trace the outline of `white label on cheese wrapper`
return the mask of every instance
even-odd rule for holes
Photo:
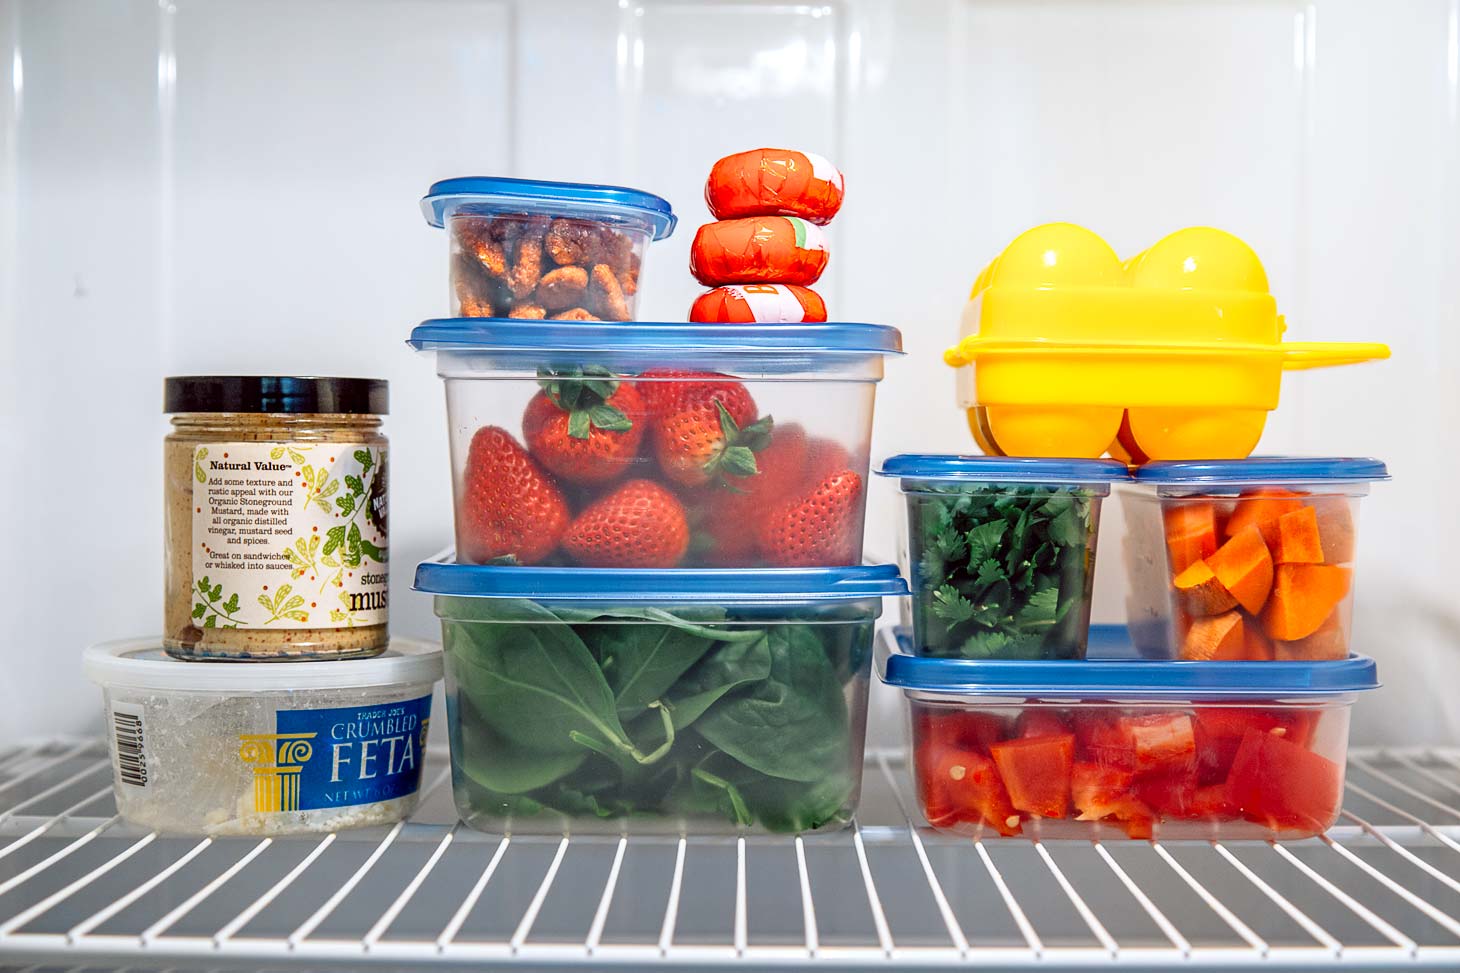
[[[811,251],[827,251],[825,235],[821,227],[798,217],[784,217],[792,226],[795,233],[795,244],[799,249]]]
[[[844,190],[844,178],[841,172],[825,157],[809,152],[802,152],[812,164],[812,173],[815,178],[834,184],[839,190]]]
[[[387,492],[386,449],[361,443],[223,442],[195,446],[193,469],[193,624],[200,628],[278,629],[324,629],[379,625],[387,622]]]
[[[805,310],[793,292],[785,286],[776,284],[749,284],[745,285],[730,285],[726,288],[731,299],[743,301],[748,307],[753,321],[759,323],[798,323],[805,319]]]

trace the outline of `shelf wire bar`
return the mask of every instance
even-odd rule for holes
[[[684,868],[687,848],[687,839],[681,835],[677,843],[676,858],[664,915],[658,940],[658,949],[661,956],[666,956],[673,944],[673,938],[675,933],[682,889]]]
[[[1091,844],[1124,886],[1142,907],[1147,914],[1184,958],[1189,958],[1191,953],[1191,944],[1140,887],[1118,863],[1100,840],[1092,840]]]
[[[1342,945],[1340,941],[1253,871],[1225,846],[1218,841],[1212,841],[1211,845],[1218,854],[1315,940],[1336,958],[1342,953]]]
[[[138,939],[145,948],[153,943],[194,908],[222,887],[273,844],[273,838],[264,838],[217,876],[142,932]]]
[[[605,881],[605,886],[591,923],[584,945],[585,955],[592,956],[600,942],[612,904],[623,860],[626,852],[628,841],[627,836],[620,836],[609,873]]]
[[[1327,835],[1322,835],[1319,840],[1334,851],[1432,920],[1443,927],[1455,937],[1460,940],[1460,922],[1436,907],[1351,850],[1334,841]],[[1418,863],[1420,859],[1413,859]]]
[[[503,836],[499,841],[493,855],[472,887],[437,939],[436,944],[438,952],[443,951],[451,945],[461,928],[480,899],[508,849],[512,838]]]
[[[1376,768],[1364,758],[1351,755],[1349,762],[1352,766],[1360,768],[1366,773],[1405,794],[1453,817],[1460,818],[1460,811],[1455,808],[1424,793],[1387,773]]]
[[[894,956],[895,945],[869,864],[862,832],[860,825],[854,819],[852,838],[862,876],[880,947],[884,955],[890,959]]]
[[[1362,786],[1346,781],[1345,787],[1361,797],[1388,812],[1409,822],[1425,834],[1454,851],[1460,854],[1460,844],[1419,817],[1395,805]],[[1345,815],[1356,821],[1362,820],[1356,815],[1344,810]]]
[[[515,955],[526,941],[548,895],[570,844],[569,838],[564,836],[559,842],[556,852],[546,871],[544,876],[509,942],[510,950]]]
[[[746,846],[744,837],[739,837],[736,843],[736,886],[733,935],[733,944],[737,957],[743,957],[748,945],[748,914],[746,868]]]
[[[0,883],[0,896],[7,893],[58,862],[65,859],[91,842],[102,832],[120,819],[115,815],[102,821],[83,835],[68,843],[46,858]]]
[[[338,835],[332,832],[316,843],[313,849],[282,877],[214,934],[213,939],[215,946],[222,948],[236,933],[250,922],[280,894],[294,883],[335,841]]]
[[[1042,941],[1022,908],[1018,903],[1000,872],[993,862],[981,839],[975,838],[972,842],[974,848],[1024,938],[1029,949],[1036,959],[1042,958],[1043,950]]]
[[[0,849],[0,860],[35,840],[72,815],[76,811],[109,792],[112,788],[109,786],[84,798],[43,822],[35,826],[28,832]]]
[[[1037,852],[1071,903],[1105,951],[1114,959],[1119,956],[1119,945],[1100,921],[1088,904],[1074,887],[1054,860],[1043,841],[1035,840],[1033,843]]]
[[[65,935],[68,943],[74,944],[91,931],[125,909],[170,878],[213,844],[214,838],[206,837],[200,841],[169,865],[138,886],[69,929]]]
[[[1395,841],[1367,820],[1349,811],[1344,811],[1343,815],[1353,821],[1387,848],[1449,888],[1454,892],[1460,893],[1460,881],[1419,857]]]
[[[93,744],[86,742],[74,746],[58,754],[54,755],[27,771],[0,783],[0,792],[3,792],[21,783],[31,780],[89,749]],[[107,762],[104,758],[94,761],[96,766],[105,766]]]
[[[288,936],[286,941],[290,949],[294,949],[323,923],[366,876],[394,842],[406,823],[401,821],[395,824],[356,871],[329,897],[323,905]]]
[[[1416,943],[1299,858],[1284,846],[1276,842],[1269,842],[1269,847],[1330,895],[1346,907],[1392,943],[1413,956],[1418,948]]]
[[[4,937],[13,930],[22,927],[33,919],[43,914],[75,893],[111,871],[155,840],[159,835],[155,831],[145,835],[111,858],[45,898],[0,924],[0,937]]]
[[[391,925],[417,893],[451,845],[460,827],[459,822],[445,833],[427,860],[362,939],[363,950],[368,951],[376,945],[388,930]]]
[[[1169,850],[1159,842],[1154,840],[1149,842],[1157,854],[1203,901],[1216,914],[1261,957],[1266,957],[1270,950],[1269,944],[1255,933],[1252,929],[1229,909],[1223,902],[1176,860]]]
[[[1412,771],[1451,791],[1460,792],[1460,785],[1437,774],[1431,770],[1421,766],[1408,755],[1390,751],[1386,751],[1387,756]],[[1452,755],[1443,758],[1451,766],[1458,766]]]
[[[39,754],[47,744],[43,743],[37,743],[6,750],[0,757],[0,772],[6,772],[12,767],[23,762],[27,758]]]
[[[885,752],[878,752],[877,759],[880,769],[891,787],[897,805],[904,818],[911,841],[946,929],[961,958],[966,959],[969,953],[970,945],[953,911],[940,882],[933,869],[917,825],[902,793],[902,788],[892,770]]]
[[[819,948],[819,936],[815,911],[806,860],[804,842],[801,835],[795,835],[794,844],[802,904],[805,945],[808,956],[814,958]]]
[[[104,762],[91,765],[0,813],[0,823],[16,816],[24,809],[64,790],[79,781],[105,767]],[[113,791],[110,782],[106,786],[95,791],[85,799],[72,806],[78,808],[90,803]],[[68,810],[52,816],[54,820],[67,816],[72,810]]]

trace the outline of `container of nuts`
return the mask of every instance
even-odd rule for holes
[[[644,251],[648,243],[670,236],[677,220],[668,201],[646,192],[613,186],[488,177],[465,177],[436,182],[420,203],[429,224],[447,229],[450,242],[450,304],[452,316],[530,319],[627,321],[635,318]]]

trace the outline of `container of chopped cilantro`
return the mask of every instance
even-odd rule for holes
[[[1086,653],[1100,506],[1112,483],[1129,479],[1124,463],[1102,460],[908,454],[889,458],[878,472],[900,480],[908,509],[907,536],[914,650],[918,655],[996,659],[1083,659]]]
[[[873,632],[883,597],[908,594],[894,565],[795,569],[590,569],[458,564],[448,557],[419,565],[415,588],[433,595],[442,625],[454,795],[460,817],[473,828],[496,833],[565,833],[803,832],[838,828],[850,822],[860,791]]]

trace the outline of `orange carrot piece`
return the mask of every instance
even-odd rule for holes
[[[1237,600],[1223,585],[1205,560],[1197,560],[1173,579],[1173,585],[1186,610],[1196,616],[1206,616],[1219,615],[1237,607]]]
[[[1281,515],[1277,522],[1276,541],[1270,548],[1274,562],[1278,564],[1301,563],[1314,564],[1323,563],[1324,559],[1316,510],[1308,505]]]
[[[1219,616],[1198,618],[1193,621],[1183,641],[1180,659],[1194,661],[1232,661],[1244,658],[1246,646],[1241,612],[1230,611]]]
[[[1275,659],[1283,661],[1316,661],[1345,659],[1348,653],[1348,638],[1342,624],[1339,610],[1335,609],[1315,632],[1301,639],[1275,642]]]
[[[1194,563],[1213,554],[1217,548],[1217,521],[1215,504],[1209,501],[1167,502],[1163,513],[1167,546],[1173,575],[1178,574]]]
[[[1279,641],[1297,641],[1313,634],[1322,626],[1349,592],[1352,572],[1349,568],[1331,565],[1285,564],[1277,567],[1270,597],[1261,617],[1264,630],[1269,637]]]
[[[1324,562],[1330,564],[1341,564],[1350,562],[1354,559],[1355,536],[1349,498],[1342,496],[1324,496],[1310,501],[1315,513]]]
[[[1244,492],[1238,500],[1232,514],[1225,527],[1225,536],[1234,537],[1248,527],[1257,526],[1269,547],[1276,542],[1277,521],[1283,515],[1301,507],[1303,494],[1276,488],[1263,488]]]
[[[1276,648],[1274,644],[1265,634],[1256,620],[1250,619],[1244,619],[1244,659],[1252,661],[1273,661],[1276,657]]]
[[[1215,576],[1245,610],[1254,614],[1260,612],[1267,601],[1273,580],[1273,560],[1260,532],[1254,524],[1233,536],[1206,560]]]

